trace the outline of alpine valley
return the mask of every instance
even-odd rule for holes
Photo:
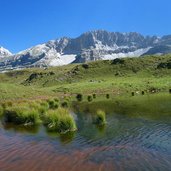
[[[127,57],[137,57],[147,55],[161,55],[171,53],[171,35],[161,37],[155,36],[144,36],[138,33],[134,32],[126,33],[114,32],[110,32],[102,30],[93,31],[87,32],[83,34],[76,38],[71,38],[65,37],[47,42],[47,43],[37,45],[28,49],[22,51],[16,54],[13,54],[8,50],[0,46],[0,70],[16,68],[35,67],[40,67],[57,66],[66,65],[72,63],[82,63],[90,61],[104,60]]]

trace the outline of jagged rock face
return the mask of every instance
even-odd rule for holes
[[[163,36],[161,40],[160,44],[165,45],[171,45],[171,35],[165,35],[167,36]]]
[[[1,52],[0,57],[11,56],[7,58],[3,58],[0,62],[0,66],[6,67],[10,66],[14,67],[23,66],[31,67],[29,66],[52,66],[65,65],[71,63],[84,62],[89,61],[110,59],[114,59],[116,58],[141,56],[147,54],[160,54],[171,53],[171,35],[164,36],[160,38],[156,36],[144,36],[138,33],[134,32],[129,33],[109,32],[103,30],[94,31],[85,33],[78,37],[73,39],[65,37],[60,39],[50,41],[46,43],[38,45],[14,55],[10,53]]]
[[[64,50],[65,53],[72,53],[76,54],[81,53],[82,50],[85,49],[91,49],[114,50],[118,49],[120,46],[121,48],[120,49],[125,49],[127,48],[132,49],[145,48],[154,44],[157,37],[144,37],[140,34],[136,33],[127,33],[125,34],[117,32],[116,33],[112,32],[102,31],[96,31],[92,32],[88,32],[75,39],[71,39],[69,44],[68,45]]]

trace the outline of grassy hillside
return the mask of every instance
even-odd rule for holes
[[[168,91],[171,87],[171,55],[167,55],[163,56],[149,56],[137,58],[131,58],[119,59],[103,61],[98,61],[92,62],[85,64],[73,64],[65,66],[42,69],[38,68],[34,68],[21,70],[0,74],[0,99],[31,98],[45,98],[51,96],[75,95],[76,93],[93,94],[91,93],[103,94],[107,93],[120,94],[125,94],[133,92],[131,91],[138,92],[145,91],[145,92]]]

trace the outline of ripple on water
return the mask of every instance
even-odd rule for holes
[[[138,119],[123,117],[115,115],[108,118],[108,124],[103,128],[99,128],[89,122],[83,125],[79,125],[79,131],[71,136],[65,137],[66,136],[58,137],[51,137],[46,134],[42,134],[42,130],[35,135],[8,130],[0,129],[0,170],[7,171],[36,171],[40,170],[44,171],[77,170],[115,170],[119,171],[126,170],[134,171],[141,170],[139,171],[150,170],[150,171],[161,170],[168,171],[171,167],[171,126],[167,123],[162,123],[153,121],[143,120],[142,118]]]

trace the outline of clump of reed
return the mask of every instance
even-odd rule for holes
[[[44,124],[47,128],[50,131],[54,131],[60,133],[65,133],[69,131],[75,131],[77,129],[75,121],[73,117],[69,112],[67,109],[61,108],[56,109],[58,110],[49,110],[46,114],[44,120]]]
[[[76,97],[77,101],[81,102],[83,99],[83,95],[79,93],[79,94],[76,95]]]
[[[54,98],[55,103],[56,102],[57,102],[61,101],[57,98]]]
[[[66,100],[61,103],[61,107],[66,108],[70,107],[69,106],[69,102]]]
[[[87,98],[88,102],[89,102],[93,101],[93,97],[90,95],[89,94]]]
[[[95,114],[94,118],[93,119],[93,123],[99,125],[105,125],[106,123],[106,113],[104,111],[100,110],[98,110]]]
[[[93,94],[93,98],[95,99],[96,98],[96,94]]]
[[[39,114],[39,111],[33,108],[31,108],[27,105],[21,105],[21,103],[19,107],[19,105],[8,107],[4,109],[4,117],[6,122],[11,122],[15,124],[21,124],[28,125],[39,124],[41,122]]]
[[[48,109],[49,111],[49,105],[46,101],[42,101],[40,104],[40,105],[39,109],[40,113],[44,114]]]
[[[47,100],[49,107],[49,109],[57,109],[59,106],[59,101],[52,99],[48,99],[50,100]]]
[[[110,95],[108,94],[106,94],[106,98],[109,99],[110,97]]]
[[[33,101],[28,103],[29,107],[34,109],[38,111],[40,115],[41,115],[45,114],[48,109],[49,111],[49,106],[48,102],[44,101]]]
[[[34,125],[38,124],[42,122],[46,125],[47,129],[51,131],[55,131],[60,133],[64,133],[69,131],[73,131],[77,129],[75,121],[73,117],[66,108],[70,107],[69,106],[69,100],[67,99],[60,103],[60,101],[56,98],[57,99],[41,100],[25,101],[10,103],[5,102],[1,105],[0,106],[0,116],[4,116],[4,121],[6,122],[10,122],[15,124],[30,125]]]

